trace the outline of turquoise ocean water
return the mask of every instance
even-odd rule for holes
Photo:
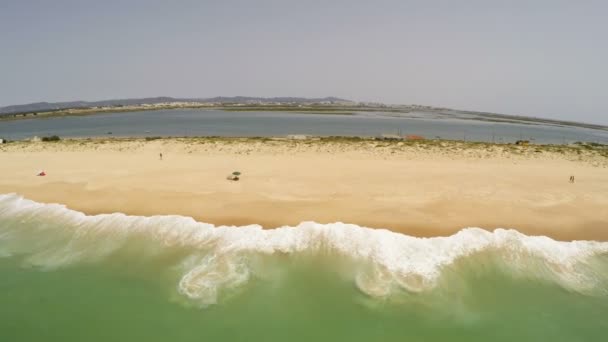
[[[470,227],[452,236],[425,239],[340,223],[322,225],[311,222],[265,231],[258,227],[216,227],[179,216],[136,217],[119,214],[88,216],[59,206],[35,203],[15,195],[0,195],[0,341],[604,341],[608,332],[608,243],[588,241],[560,242],[544,237],[530,237],[505,228],[492,232]]]

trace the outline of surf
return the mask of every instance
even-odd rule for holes
[[[587,296],[605,296],[608,292],[608,243],[593,241],[557,241],[545,236],[527,236],[513,229],[497,229],[491,232],[480,228],[466,228],[453,235],[444,237],[420,238],[381,229],[374,229],[340,222],[328,224],[309,222],[267,230],[258,225],[240,226],[217,226],[181,216],[131,216],[120,213],[89,216],[61,205],[37,203],[16,194],[0,195],[0,257],[20,258],[23,266],[51,270],[85,264],[94,264],[120,256],[127,257],[132,262],[162,262],[174,278],[177,294],[201,307],[216,304],[224,293],[238,290],[255,280],[275,277],[270,265],[273,260],[322,257],[341,265],[334,267],[337,274],[348,279],[362,293],[372,299],[384,299],[456,288],[460,274],[488,269],[496,270],[514,279],[523,279],[547,283]]]

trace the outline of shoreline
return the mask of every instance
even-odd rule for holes
[[[369,139],[323,138],[300,140],[262,138],[217,138],[107,139],[65,139],[58,142],[16,142],[0,145],[0,193],[17,193],[36,202],[65,204],[69,208],[89,214],[120,212],[131,215],[175,215],[189,216],[200,222],[240,226],[257,223],[265,228],[294,226],[303,221],[323,223],[342,222],[373,228],[382,228],[414,236],[445,236],[468,227],[515,229],[527,235],[543,235],[562,240],[582,239],[608,241],[608,150],[602,147],[543,145],[524,146],[442,141],[381,141]],[[226,181],[226,175],[234,171],[244,172],[239,182]],[[49,174],[43,178],[34,175],[42,168]],[[578,178],[575,184],[567,183],[571,173]]]

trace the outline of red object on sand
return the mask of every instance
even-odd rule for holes
[[[43,171],[42,171],[37,175],[40,176],[46,176],[46,173]]]

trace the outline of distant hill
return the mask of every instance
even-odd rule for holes
[[[121,106],[134,105],[153,104],[171,102],[201,102],[224,103],[238,103],[249,104],[275,102],[284,102],[305,104],[309,103],[330,102],[343,102],[347,103],[351,101],[335,97],[315,98],[285,97],[275,97],[271,98],[253,97],[236,96],[234,97],[193,98],[154,97],[150,98],[128,99],[121,99],[98,101],[91,102],[85,101],[61,102],[50,103],[48,102],[40,102],[27,104],[6,106],[7,107],[0,107],[0,115],[20,113],[39,112],[75,108],[101,107],[104,106]]]

